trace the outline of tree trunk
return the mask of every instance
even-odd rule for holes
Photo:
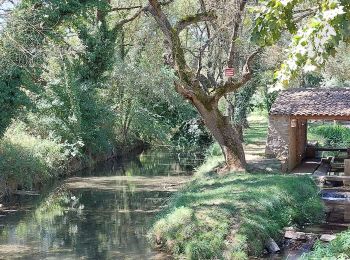
[[[227,170],[240,171],[244,171],[246,166],[245,156],[243,147],[239,132],[234,128],[229,119],[229,118],[223,115],[218,108],[218,104],[214,101],[211,105],[206,102],[202,102],[196,98],[192,98],[191,100],[193,104],[197,109],[201,115],[203,119],[206,126],[216,140],[219,144],[221,148],[225,158],[226,166]]]

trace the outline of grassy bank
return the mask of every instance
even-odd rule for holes
[[[327,244],[320,242],[317,243],[314,250],[310,253],[306,254],[301,258],[305,260],[309,260],[334,259],[350,259],[350,231],[346,231],[339,234],[338,234],[336,239]]]
[[[284,227],[291,226],[301,226],[307,223],[319,222],[323,217],[323,206],[318,194],[318,189],[312,180],[305,176],[289,176],[278,174],[274,175],[256,174],[241,174],[231,173],[225,176],[219,176],[212,171],[223,159],[219,156],[213,156],[199,169],[193,181],[171,199],[170,204],[167,209],[163,211],[149,232],[149,239],[155,247],[170,252],[177,258],[184,257],[188,259],[247,259],[249,255],[260,256],[264,250],[266,240],[270,237],[278,242],[282,237]]]
[[[19,187],[25,189],[31,189],[34,184],[43,182],[55,176],[60,174],[66,170],[66,165],[69,159],[68,154],[65,153],[63,144],[50,140],[32,136],[24,131],[23,127],[20,125],[15,128],[12,128],[7,131],[4,137],[0,142],[0,175],[1,181],[0,194],[0,198],[4,195]]]
[[[138,143],[133,143],[129,146],[122,149],[115,149],[114,154],[109,151],[102,152],[96,156],[87,156],[79,151],[79,147],[50,138],[42,138],[37,135],[31,135],[23,123],[18,123],[8,129],[4,136],[0,141],[0,200],[7,195],[11,195],[13,191],[18,189],[27,190],[35,189],[40,185],[51,179],[57,178],[60,176],[71,173],[89,166],[93,166],[96,162],[107,160],[109,157],[126,153],[132,153],[134,148],[141,145]]]

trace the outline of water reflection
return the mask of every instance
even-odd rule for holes
[[[142,155],[135,160],[124,163],[113,161],[100,165],[95,171],[81,172],[79,176],[67,179],[53,189],[48,195],[40,198],[38,204],[32,205],[33,209],[22,211],[0,218],[1,227],[0,232],[0,256],[9,259],[19,258],[24,259],[149,259],[164,258],[149,248],[145,234],[155,215],[161,208],[165,206],[170,195],[181,185],[189,179],[189,174],[194,162],[185,162],[184,165],[170,154],[162,153],[151,153]]]

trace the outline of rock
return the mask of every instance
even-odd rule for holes
[[[336,235],[327,234],[323,234],[322,236],[321,234],[320,240],[324,242],[330,242],[336,238]]]
[[[284,231],[296,231],[295,227],[291,226],[292,227],[286,227],[285,226]]]
[[[276,242],[271,238],[269,238],[266,242],[266,244],[265,245],[269,253],[276,253],[280,252],[280,249]]]
[[[293,230],[286,230],[284,237],[288,239],[299,240],[306,240],[307,238],[307,234],[303,232],[297,232]]]

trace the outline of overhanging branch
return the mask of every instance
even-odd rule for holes
[[[214,12],[202,12],[204,13],[200,13],[193,15],[186,16],[186,17],[182,19],[176,24],[175,29],[179,32],[186,28],[187,27],[193,24],[199,23],[200,22],[211,21],[217,18],[217,17]]]

